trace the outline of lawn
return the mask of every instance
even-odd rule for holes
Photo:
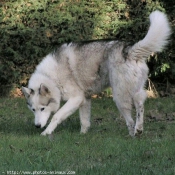
[[[124,119],[120,116],[116,107],[111,98],[92,99],[92,109],[91,128],[88,133],[84,135],[80,134],[80,124],[78,116],[78,112],[69,118],[56,129],[52,139],[39,135],[43,131],[34,127],[33,120],[33,115],[27,108],[24,98],[0,98],[0,174],[65,174],[88,175],[171,175],[175,174],[175,106],[175,98],[168,98],[147,99],[145,106],[145,114],[144,133],[138,138],[131,138],[128,134]]]

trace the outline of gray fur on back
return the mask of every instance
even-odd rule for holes
[[[67,65],[69,70],[78,86],[85,92],[86,97],[90,97],[93,93],[97,93],[102,91],[102,90],[110,85],[109,82],[109,77],[108,72],[109,74],[108,65],[108,57],[110,53],[112,48],[118,49],[119,48],[123,48],[123,44],[122,42],[114,41],[93,41],[95,42],[77,43],[63,44],[62,46],[57,49],[54,53],[55,58],[59,65],[59,62],[66,62]],[[121,59],[123,59],[122,55],[121,54]]]

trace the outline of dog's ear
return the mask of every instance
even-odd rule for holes
[[[31,96],[29,95],[32,95],[34,94],[34,90],[29,88],[23,87],[22,86],[22,91],[26,99],[27,99]]]
[[[41,84],[39,89],[39,93],[40,95],[45,96],[49,94],[50,94],[50,92],[47,86],[43,84]]]

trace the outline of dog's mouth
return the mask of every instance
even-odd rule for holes
[[[35,127],[37,128],[41,128],[41,125],[40,124],[36,124]]]
[[[47,123],[48,122],[44,123],[36,122],[38,123],[34,123],[34,125],[35,127],[40,129],[46,127]]]
[[[47,127],[48,126],[43,126],[43,127],[40,125],[35,125],[35,128],[40,129],[41,129],[45,130]]]
[[[38,129],[46,129],[48,124],[49,123],[50,123],[53,115],[51,114],[46,122],[46,123],[43,124],[39,122],[35,123],[34,122],[34,126]]]

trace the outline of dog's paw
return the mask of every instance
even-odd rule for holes
[[[89,128],[90,127],[81,127],[81,129],[80,133],[82,134],[86,134],[88,132]]]
[[[50,135],[52,132],[48,130],[46,130],[42,132],[41,135],[43,136]]]
[[[41,134],[42,136],[46,136],[46,132],[42,132]]]
[[[143,131],[141,128],[141,130],[137,129],[134,134],[137,138],[138,137],[142,135]]]
[[[134,137],[135,136],[134,131],[134,126],[130,126],[129,128],[128,126],[129,131],[129,135],[132,137]]]

